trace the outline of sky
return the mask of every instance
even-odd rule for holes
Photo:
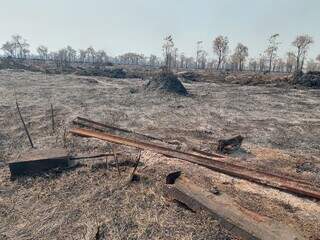
[[[195,56],[197,41],[203,41],[203,49],[208,51],[210,58],[213,58],[212,45],[213,39],[219,35],[224,35],[229,38],[231,51],[240,42],[248,46],[250,57],[256,57],[265,50],[268,37],[276,33],[280,34],[280,46],[279,55],[284,56],[286,52],[293,49],[291,43],[298,34],[309,34],[313,37],[315,42],[310,49],[309,57],[314,58],[320,53],[320,32],[319,21],[320,0],[192,0],[39,0],[0,0],[0,45],[10,39],[12,34],[19,34],[29,41],[32,52],[40,45],[46,45],[52,52],[69,45],[76,49],[81,49],[92,46],[96,49],[102,49],[112,56],[129,52],[142,53],[146,55],[155,54],[159,56],[162,54],[162,43],[165,36],[172,35],[177,48],[188,56]]]

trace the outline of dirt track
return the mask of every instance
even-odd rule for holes
[[[312,181],[316,184],[320,183],[319,173],[296,173],[295,165],[308,160],[320,165],[320,91],[264,86],[243,86],[213,82],[184,83],[191,96],[181,97],[143,92],[142,85],[146,83],[139,79],[113,79],[98,77],[82,77],[71,75],[54,75],[46,76],[40,73],[0,71],[0,156],[7,160],[12,159],[29,147],[15,108],[14,91],[18,100],[36,147],[60,146],[64,144],[63,136],[64,128],[68,128],[72,120],[79,115],[103,122],[107,122],[166,139],[180,141],[182,148],[197,147],[203,149],[214,149],[217,139],[241,133],[245,138],[244,149],[238,153],[242,164],[276,172],[284,173]],[[213,183],[248,208],[294,226],[312,239],[319,237],[320,207],[318,203],[268,189],[188,164],[183,164],[176,160],[168,162],[166,158],[146,152],[143,157],[148,168],[143,174],[150,177],[140,186],[134,186],[133,191],[121,191],[113,185],[116,178],[116,170],[106,173],[102,170],[92,171],[86,167],[65,173],[56,178],[26,179],[21,184],[9,181],[7,169],[0,168],[1,180],[0,217],[6,219],[0,225],[3,236],[26,239],[44,234],[54,224],[58,237],[69,236],[71,230],[80,229],[74,238],[81,239],[86,234],[91,236],[96,230],[96,225],[105,222],[114,224],[107,231],[116,239],[124,239],[131,236],[146,239],[150,238],[147,218],[139,213],[139,201],[146,201],[145,212],[152,216],[156,216],[149,204],[156,204],[155,209],[164,213],[158,217],[162,222],[153,229],[158,229],[152,236],[159,238],[169,237],[187,239],[219,239],[218,235],[223,239],[229,234],[221,232],[215,222],[208,216],[195,216],[171,203],[168,207],[167,202],[162,199],[160,186],[163,178],[168,171],[180,168],[208,187]],[[92,140],[85,140],[69,136],[66,143],[71,151],[93,152],[108,148],[105,144]],[[108,211],[100,209],[101,216],[86,215],[88,209],[97,214],[100,207],[88,203],[93,201],[106,206],[117,202],[116,198],[120,199],[121,207],[115,209],[110,213],[115,219],[103,220]],[[55,134],[51,133],[50,102],[54,104],[58,128]],[[120,219],[122,215],[116,212],[131,207],[133,212],[125,213],[129,222],[124,222]],[[178,225],[168,230],[165,222],[171,220]],[[178,224],[188,224],[188,229],[183,233]],[[203,225],[198,234],[193,234],[198,223]],[[66,213],[71,214],[69,219],[58,220]],[[63,206],[66,196],[70,201],[70,205]],[[107,194],[111,194],[100,198],[94,194]],[[38,220],[44,222],[42,226],[35,225]],[[164,234],[165,231],[172,231],[172,236]],[[17,219],[21,212],[25,219]],[[154,200],[146,200],[145,196],[150,196]],[[79,190],[67,190],[73,186]],[[149,221],[159,222],[157,218]],[[127,199],[138,201],[133,203]],[[42,200],[37,201],[38,195]],[[139,230],[135,231],[135,224]],[[145,191],[151,192],[145,195]]]

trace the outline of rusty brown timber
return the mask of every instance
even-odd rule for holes
[[[88,128],[94,130],[101,131],[105,131],[102,129],[109,129],[122,132],[129,133],[149,139],[154,140],[155,140],[171,144],[163,139],[148,135],[136,132],[135,132],[131,130],[120,128],[107,124],[102,123],[78,116],[74,121],[73,119],[73,124],[78,125],[78,126]],[[225,156],[215,153],[209,153],[199,150],[195,149],[191,149],[194,151],[203,155],[214,157],[225,158]]]
[[[79,128],[70,130],[71,133],[85,137],[93,137],[102,140],[118,144],[121,144],[142,149],[149,150],[171,157],[176,158],[200,165],[221,173],[251,181],[260,184],[268,186],[289,192],[304,196],[315,198],[320,200],[320,194],[319,189],[316,189],[308,183],[300,180],[296,180],[291,178],[268,173],[252,169],[239,165],[227,162],[227,158],[223,159],[219,158],[210,158],[167,148],[153,143],[149,143],[142,141],[118,136],[107,133],[98,132]]]
[[[222,226],[236,235],[244,239],[282,240],[293,240],[291,239],[300,240],[305,239],[298,233],[287,225],[242,207],[235,202],[230,196],[223,194],[218,196],[213,194],[190,180],[180,172],[175,172],[168,175],[166,179],[166,184],[164,187],[164,192],[167,197],[183,203],[196,212],[203,210],[205,210],[212,214],[215,219],[219,221]]]
[[[94,129],[94,126],[86,125],[84,123],[78,122],[80,121],[87,122],[87,123],[95,125],[100,127],[107,128],[117,131],[121,131],[123,132],[130,133],[147,138],[154,140],[163,141],[162,139],[148,135],[136,132],[135,132],[131,130],[126,129],[117,127],[107,124],[102,123],[95,121],[82,117],[77,117],[76,120],[73,120],[73,124],[84,125],[88,127],[93,127]]]

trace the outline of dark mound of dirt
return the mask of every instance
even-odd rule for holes
[[[95,67],[91,68],[78,68],[78,69],[75,73],[76,75],[89,76],[100,76],[114,78],[126,78],[126,74],[127,75],[125,70],[121,68],[108,68]]]
[[[275,73],[271,74],[258,73],[250,72],[232,72],[234,73],[229,73],[225,74],[223,81],[228,83],[244,85],[253,86],[262,85],[279,86],[286,86],[289,82],[291,78],[292,77],[286,74],[279,74]]]
[[[296,72],[293,77],[293,84],[297,84],[308,87],[320,89],[320,71],[312,71],[305,73],[304,74],[301,70],[300,72]]]
[[[25,63],[25,60],[23,59],[14,59],[10,57],[5,58],[1,59],[0,60],[0,69],[18,69],[23,70],[36,72],[38,71],[36,68],[29,64]]]
[[[197,73],[190,71],[186,72],[182,72],[178,74],[179,76],[180,77],[181,77],[187,80],[192,81],[198,81],[200,79],[200,75]]]
[[[153,77],[147,84],[145,88],[148,91],[155,91],[165,93],[173,93],[181,95],[188,95],[188,93],[186,89],[181,82],[177,77],[177,76],[172,73],[169,73],[163,72]]]

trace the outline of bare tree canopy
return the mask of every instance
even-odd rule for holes
[[[314,42],[312,37],[306,34],[305,35],[301,35],[297,36],[295,40],[291,44],[297,48],[296,59],[296,70],[302,70],[304,65],[305,57],[306,59],[307,52],[311,44]]]
[[[172,66],[172,57],[173,53],[174,45],[173,39],[171,35],[170,35],[166,37],[165,36],[164,41],[163,46],[162,46],[164,54],[165,60],[165,67],[167,71],[170,71]]]
[[[160,63],[160,61],[156,55],[151,54],[149,58],[149,65],[154,67],[159,65]]]
[[[88,61],[88,62],[95,63],[96,57],[96,53],[95,49],[91,46],[87,48],[86,51],[86,57]]]
[[[238,43],[237,47],[235,49],[234,53],[232,57],[232,61],[235,66],[237,70],[242,71],[244,68],[244,63],[249,54],[248,53],[248,47],[242,44],[243,43]]]
[[[134,53],[126,53],[122,55],[121,55],[118,57],[121,64],[136,65],[142,64],[143,61],[144,63],[145,58],[142,54]]]
[[[207,64],[207,59],[208,53],[206,51],[202,50],[199,52],[198,61],[198,68],[205,69]]]
[[[29,49],[29,45],[25,39],[23,39],[21,35],[13,35],[11,41],[8,41],[4,44],[3,44],[1,49],[9,56],[14,57],[20,58],[24,58],[30,53]]]
[[[1,48],[7,56],[14,57],[15,57],[15,44],[12,42],[7,41],[7,42],[4,43]]]
[[[294,53],[292,52],[287,52],[286,68],[287,72],[291,73],[294,67],[296,61],[296,57]]]
[[[316,69],[320,68],[320,53],[316,58],[310,59],[307,55],[310,47],[314,41],[312,37],[307,34],[297,36],[292,44],[296,49],[294,52],[290,51],[282,56],[278,53],[280,44],[279,39],[280,35],[278,33],[271,35],[268,39],[268,44],[265,50],[257,57],[252,57],[247,61],[248,55],[248,47],[239,42],[232,55],[229,55],[229,40],[227,36],[219,35],[212,41],[212,51],[215,58],[212,58],[212,54],[208,54],[202,47],[203,41],[197,41],[196,57],[188,57],[183,53],[179,53],[178,49],[175,45],[172,35],[165,37],[162,47],[163,53],[162,58],[152,54],[147,57],[142,54],[130,52],[114,57],[108,56],[104,50],[96,50],[91,46],[86,49],[75,50],[71,45],[64,48],[49,53],[48,48],[43,45],[37,46],[35,55],[31,54],[29,50],[30,44],[20,35],[13,35],[10,40],[2,44],[1,49],[5,56],[14,58],[29,59],[33,57],[47,61],[53,61],[59,66],[64,66],[76,62],[91,64],[98,64],[100,65],[105,63],[143,65],[149,64],[151,66],[158,67],[163,64],[167,71],[171,71],[174,68],[189,68],[206,69],[210,68],[218,70],[227,68],[241,71],[245,69],[252,71],[268,72],[275,71],[283,72],[285,71],[290,73],[295,70],[302,71],[302,70],[315,69],[315,63],[318,67]]]
[[[70,46],[67,46],[66,48],[67,60],[68,62],[72,62],[76,60],[77,55],[77,51]]]
[[[306,70],[309,71],[317,71],[318,69],[318,64],[312,59],[311,59],[307,62],[306,66]]]
[[[228,50],[228,46],[229,42],[228,38],[220,35],[221,36],[216,37],[213,42],[213,50],[216,55],[217,53],[218,58],[217,69],[218,71],[220,69],[221,65],[226,59],[227,54]]]
[[[277,57],[277,53],[280,43],[278,40],[278,39],[280,35],[278,34],[274,34],[269,38],[268,42],[268,46],[266,50],[265,51],[267,58],[268,56],[269,62],[269,72],[271,72],[272,68],[272,64],[276,57]]]
[[[40,58],[44,60],[46,60],[48,57],[48,48],[42,45],[37,48],[37,53],[38,53]]]

